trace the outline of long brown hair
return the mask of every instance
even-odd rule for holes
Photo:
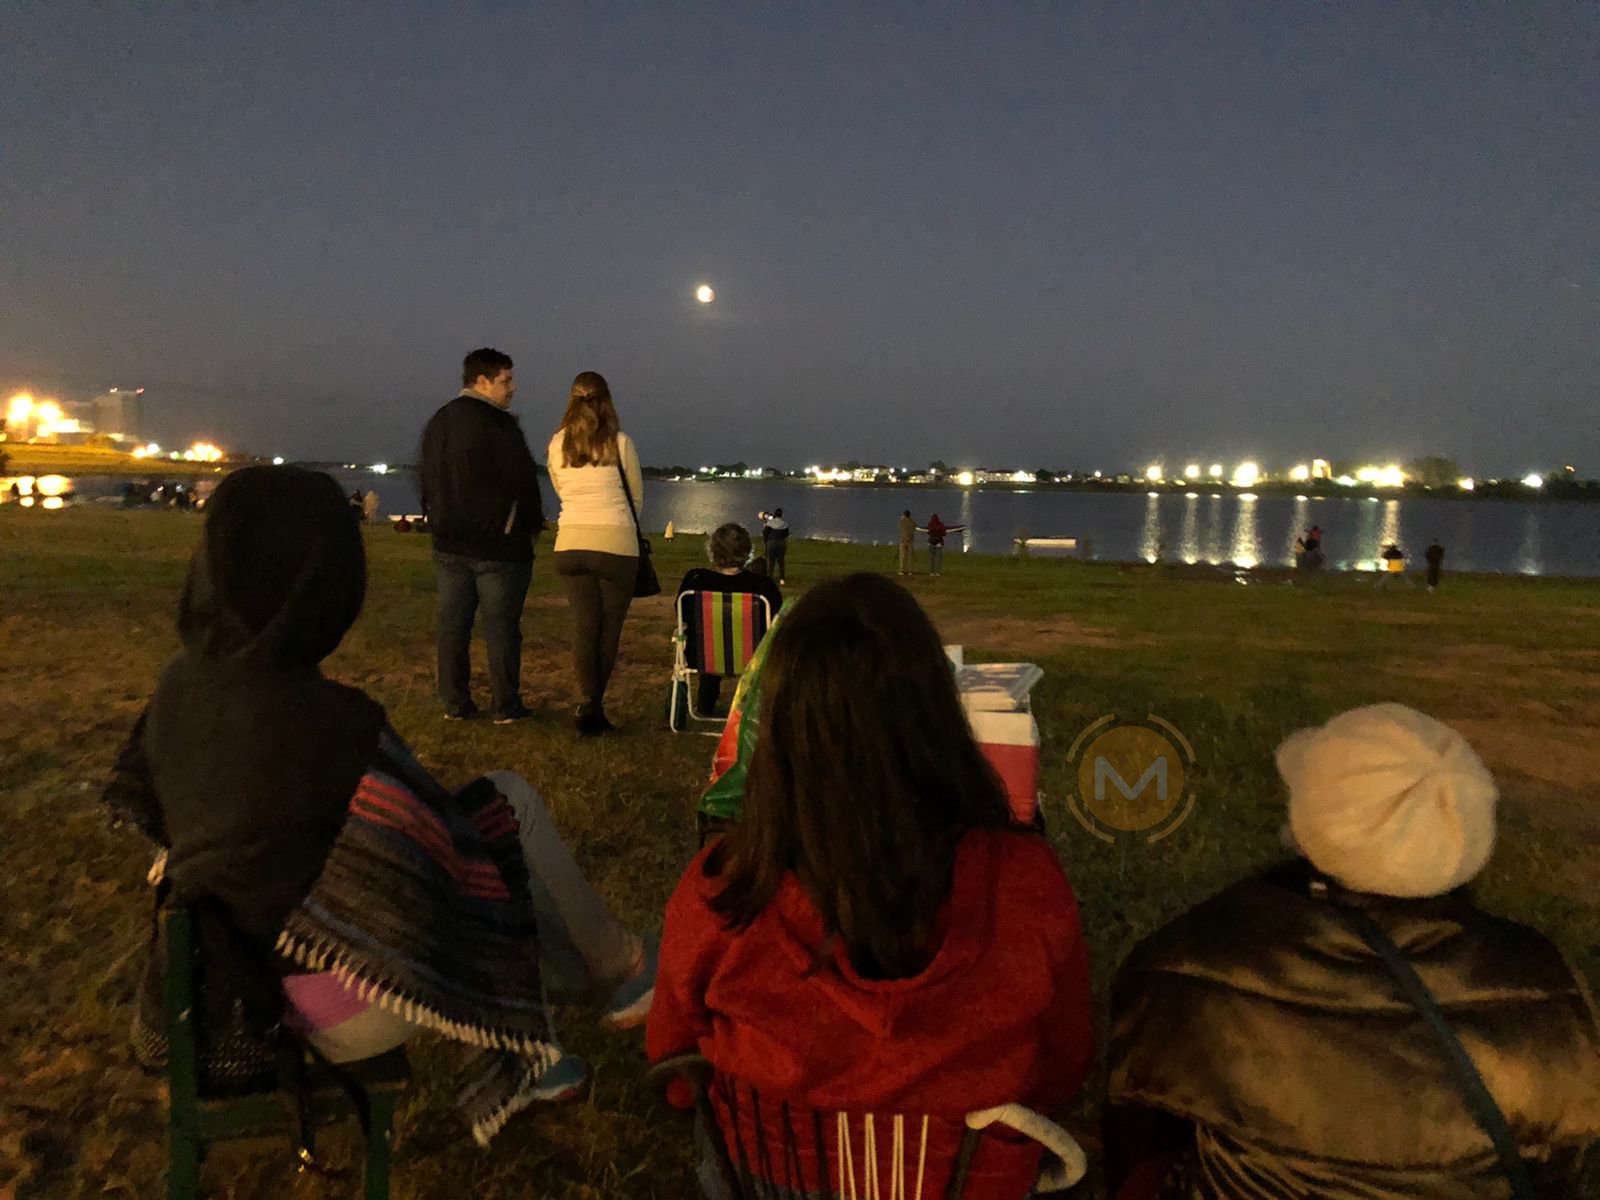
[[[585,371],[576,376],[572,385],[569,401],[558,430],[563,434],[562,454],[567,467],[616,464],[619,460],[618,441],[620,425],[606,379],[597,372]]]
[[[1011,822],[1001,783],[970,734],[950,667],[932,623],[909,592],[880,575],[858,574],[817,585],[778,623],[763,671],[759,734],[747,781],[744,817],[707,859],[706,874],[724,881],[711,906],[733,928],[744,928],[761,913],[791,870],[819,909],[829,938],[838,937],[856,971],[869,978],[905,978],[924,969],[935,950],[937,915],[950,894],[957,846],[972,828],[1004,828]]]

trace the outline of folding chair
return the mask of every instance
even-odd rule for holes
[[[320,1125],[334,1124],[353,1115],[359,1118],[365,1138],[362,1200],[388,1200],[392,1120],[397,1100],[409,1079],[409,1065],[402,1049],[361,1062],[334,1067],[299,1041],[286,1048],[279,1073],[248,1090],[208,1088],[201,1079],[199,1036],[196,1029],[198,961],[194,910],[186,905],[164,909],[161,917],[166,947],[167,1074],[169,1089],[169,1200],[195,1200],[199,1195],[199,1171],[207,1143],[285,1130],[295,1133],[302,1169],[314,1168],[314,1130]]]
[[[1018,1103],[972,1112],[962,1122],[923,1114],[821,1111],[762,1094],[742,1082],[718,1075],[703,1056],[692,1054],[666,1059],[647,1072],[646,1084],[662,1091],[676,1079],[689,1088],[720,1184],[732,1200],[957,1200],[979,1196],[1009,1200],[1068,1189],[1084,1178],[1088,1166],[1082,1149],[1065,1129]],[[1033,1171],[1029,1139],[1046,1149],[1038,1171]]]
[[[675,657],[669,700],[669,728],[674,732],[684,732],[692,722],[721,725],[723,718],[698,712],[696,701],[697,681],[701,674],[735,678],[745,670],[773,619],[769,600],[753,592],[692,591],[681,594],[676,602],[677,624],[673,637]],[[699,730],[714,735],[718,730]]]

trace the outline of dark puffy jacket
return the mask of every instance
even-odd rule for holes
[[[441,407],[429,422],[423,434],[420,485],[422,503],[437,550],[481,560],[512,562],[531,561],[533,540],[545,524],[537,469],[517,417],[484,400],[465,394]]]
[[[1185,1133],[1189,1181],[1182,1194],[1207,1200],[1279,1200],[1307,1196],[1341,1200],[1502,1198],[1511,1193],[1491,1143],[1475,1124],[1438,1045],[1376,956],[1340,918],[1336,903],[1365,909],[1405,953],[1469,1052],[1506,1117],[1545,1197],[1590,1196],[1600,1141],[1600,1040],[1587,994],[1554,946],[1533,930],[1475,909],[1464,890],[1432,900],[1402,901],[1355,895],[1319,880],[1303,861],[1232,887],[1141,942],[1119,972],[1113,997],[1107,1129],[1114,1130],[1119,1113],[1160,1112]]]

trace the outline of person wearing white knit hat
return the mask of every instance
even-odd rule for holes
[[[1404,898],[1439,896],[1472,880],[1487,863],[1495,843],[1497,788],[1485,766],[1462,736],[1439,721],[1402,704],[1386,703],[1350,710],[1316,729],[1303,730],[1289,737],[1277,750],[1278,769],[1288,789],[1289,830],[1295,846],[1321,871],[1354,891]]]
[[[1534,1196],[1597,1196],[1592,1167],[1600,1165],[1600,1032],[1584,984],[1553,944],[1536,930],[1479,909],[1466,886],[1487,864],[1495,845],[1497,786],[1462,736],[1437,720],[1397,703],[1351,710],[1284,740],[1275,757],[1287,791],[1287,836],[1300,856],[1227,888],[1141,941],[1118,970],[1112,993],[1104,1142],[1108,1191],[1120,1200],[1180,1194],[1193,1200],[1279,1200],[1286,1196],[1411,1200],[1426,1197],[1505,1200],[1513,1173],[1530,1176]],[[1509,1135],[1492,1143],[1445,1049],[1377,947],[1420,977],[1445,1026],[1456,1031]]]

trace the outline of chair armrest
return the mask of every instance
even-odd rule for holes
[[[1087,1161],[1083,1150],[1068,1131],[1038,1112],[1018,1103],[1012,1103],[969,1113],[964,1120],[969,1129],[982,1130],[993,1124],[1002,1124],[1040,1143],[1054,1160],[1042,1166],[1036,1188],[1037,1192],[1056,1192],[1072,1187],[1083,1178],[1087,1170]]]
[[[700,1053],[685,1053],[666,1058],[651,1066],[643,1077],[644,1086],[658,1092],[664,1092],[671,1083],[681,1079],[692,1088],[697,1098],[705,1094],[714,1071],[711,1063]]]

